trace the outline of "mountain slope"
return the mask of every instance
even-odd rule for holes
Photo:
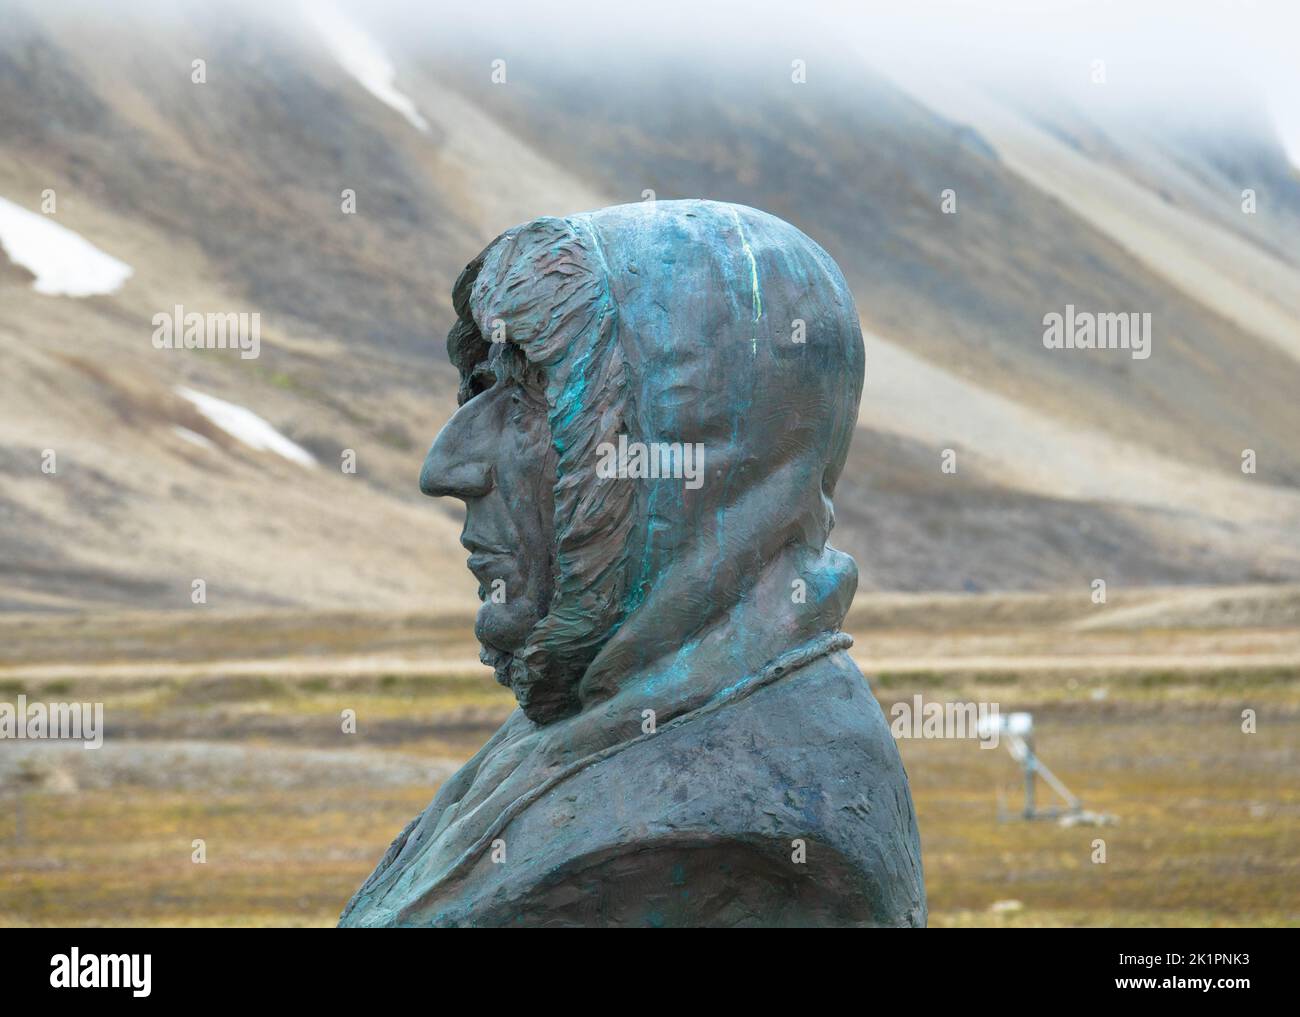
[[[47,188],[57,195],[55,219],[134,270],[118,292],[80,299],[35,293],[30,272],[0,259],[0,609],[66,609],[102,605],[190,608],[193,580],[207,581],[209,608],[278,605],[461,608],[476,597],[455,539],[460,513],[415,491],[422,451],[454,407],[455,379],[442,349],[455,273],[500,231],[520,221],[643,197],[703,196],[744,202],[786,217],[823,244],[847,272],[868,336],[868,376],[859,434],[837,497],[836,542],[858,558],[865,586],[882,589],[1085,588],[1096,576],[1121,585],[1293,580],[1300,577],[1299,402],[1300,285],[1284,231],[1258,224],[1237,230],[1206,197],[1252,170],[1174,131],[1157,146],[1062,108],[1054,125],[991,97],[948,106],[942,88],[893,83],[842,53],[815,58],[806,86],[790,82],[788,56],[755,48],[719,64],[647,52],[631,68],[576,49],[557,59],[511,59],[509,84],[493,85],[488,70],[503,41],[392,28],[353,12],[356,28],[392,59],[394,88],[411,101],[417,120],[376,96],[295,8],[220,14],[143,2],[102,13],[7,2],[0,36],[0,196],[36,212]],[[1043,349],[1042,316],[1069,303],[1088,309],[1152,312],[1153,356]],[[262,356],[152,348],[153,315],[174,309],[261,314]],[[312,468],[252,448],[202,415],[180,387],[247,408],[318,461]],[[1269,193],[1284,204],[1296,198],[1285,175],[1273,172]],[[1240,473],[1243,448],[1257,451],[1259,474]],[[940,472],[943,449],[957,451],[958,473]],[[942,214],[939,194],[952,188],[958,214]],[[206,83],[191,82],[192,59],[206,60]],[[44,450],[57,452],[58,473],[41,473]],[[1172,207],[1154,181],[1175,178]],[[1065,144],[1094,130],[1107,144]],[[355,191],[356,214],[343,212],[344,191]]]

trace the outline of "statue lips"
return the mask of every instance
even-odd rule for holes
[[[485,579],[483,573],[494,565],[498,564],[502,558],[512,557],[512,552],[495,545],[462,535],[461,543],[470,553],[467,563],[468,568],[480,581]]]

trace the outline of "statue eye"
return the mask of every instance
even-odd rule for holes
[[[491,388],[496,382],[495,372],[485,364],[474,368],[470,378],[470,398],[477,396]]]

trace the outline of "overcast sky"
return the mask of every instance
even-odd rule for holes
[[[454,36],[470,25],[501,40],[504,52],[546,38],[596,43],[607,56],[634,64],[658,46],[668,49],[696,46],[744,60],[749,41],[788,45],[792,51],[820,38],[854,45],[883,66],[906,59],[920,69],[1015,83],[1049,80],[1064,88],[1074,81],[1086,87],[1093,60],[1105,59],[1111,101],[1182,113],[1248,87],[1262,96],[1292,161],[1300,165],[1300,0],[908,0],[841,2],[822,0],[660,0],[650,3],[568,0],[562,5],[504,0],[472,5],[435,0],[341,0],[365,19],[385,15],[401,26],[419,25]]]

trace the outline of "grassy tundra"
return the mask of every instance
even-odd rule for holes
[[[196,609],[195,613],[13,616],[0,620],[0,699],[104,702],[107,735],[102,750],[24,741],[0,743],[0,925],[327,925],[400,828],[509,713],[514,701],[475,660],[469,618],[393,614],[275,612],[229,616]],[[983,750],[972,740],[903,740],[900,744],[916,796],[933,925],[1297,925],[1300,915],[1300,588],[1134,590],[1096,607],[1083,595],[869,595],[860,598],[848,625],[883,709],[921,694],[927,701],[984,702],[1035,713],[1040,755],[1092,811],[1116,817],[1110,826],[1015,821],[1021,794],[1019,770],[1004,749]],[[1245,709],[1256,711],[1256,734],[1241,731]],[[344,733],[342,716],[355,710],[356,733]],[[1098,838],[1105,841],[1105,863],[1095,862]]]

